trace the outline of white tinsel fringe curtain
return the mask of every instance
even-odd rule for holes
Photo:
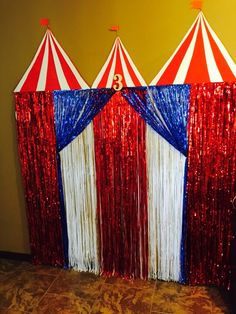
[[[68,251],[69,267],[82,271],[90,271],[95,273],[99,273],[97,230],[96,209],[97,205],[96,190],[95,162],[94,153],[94,139],[92,122],[90,123],[84,131],[60,152],[63,187],[66,215],[67,219],[68,239]]]
[[[183,207],[183,192],[184,182],[185,156],[175,149],[152,129],[151,127],[147,126],[147,133],[146,137],[147,145],[148,188],[148,205],[149,227],[149,278],[178,281],[180,277],[181,265],[180,255],[181,255],[182,221]]]

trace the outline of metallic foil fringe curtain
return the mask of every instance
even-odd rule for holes
[[[172,85],[168,86],[157,86],[134,88],[125,88],[122,90],[122,94],[128,101],[131,105],[141,116],[146,122],[148,124],[169,143],[184,155],[187,156],[187,134],[186,130],[187,128],[188,108],[190,88],[190,85]]]
[[[62,266],[64,264],[63,251],[63,245],[60,208],[59,186],[58,179],[55,132],[54,123],[54,111],[53,98],[51,92],[33,92],[29,93],[15,93],[16,109],[16,118],[18,142],[18,148],[24,187],[30,238],[30,246],[34,263],[38,263]]]
[[[100,242],[101,272],[108,274],[114,274],[130,278],[134,277],[147,278],[148,272],[148,232],[147,209],[146,164],[145,129],[145,123],[126,101],[118,91],[110,100],[101,112],[95,117],[94,122],[95,153],[96,163],[97,185],[98,213],[100,232]]]
[[[181,246],[183,221],[183,209],[184,173],[186,157],[172,146],[149,126],[147,126],[147,133],[146,137],[147,145],[147,158],[148,180],[148,209],[149,231],[149,277],[155,279],[179,281],[182,280],[181,267],[181,257],[182,253]]]
[[[127,88],[122,90],[122,94],[153,130],[163,137],[169,143],[167,143],[148,128],[147,131],[148,189],[149,245],[149,255],[150,259],[149,268],[149,277],[165,280],[171,280],[185,282],[185,261],[184,257],[185,241],[185,228],[186,220],[184,219],[186,206],[184,196],[186,180],[185,166],[187,151],[187,122],[190,85],[174,85],[172,86],[165,86],[133,88]]]
[[[39,263],[64,266],[67,259],[67,228],[69,241],[68,246],[69,266],[81,270],[121,275],[126,277],[157,278],[185,282],[185,270],[189,284],[213,284],[229,288],[232,268],[230,258],[232,250],[234,213],[232,201],[235,195],[236,139],[236,83],[231,83],[192,84],[190,97],[190,85],[126,88],[116,93],[111,89],[54,92],[54,104],[51,92],[15,93],[18,145],[27,209],[31,249],[35,264]],[[64,197],[66,216],[63,211]],[[188,119],[188,140],[186,133]],[[150,126],[146,129],[144,121]],[[184,170],[186,156],[187,166]]]
[[[99,89],[95,90],[54,91],[55,117],[57,140],[57,147],[60,152],[60,168],[62,175],[62,180],[68,238],[68,266],[76,269],[86,271],[99,272],[97,225],[96,211],[97,207],[96,192],[96,182],[95,169],[94,148],[93,129],[91,121],[98,112],[102,109],[114,92],[112,89]]]
[[[96,273],[99,273],[98,236],[96,212],[97,208],[96,189],[95,159],[94,156],[94,148],[93,127],[91,122],[82,133],[78,136],[60,152],[61,166],[66,214],[67,220],[68,240],[68,259],[69,267],[82,271],[88,271]]]
[[[110,98],[115,92],[113,89],[91,89],[87,90],[61,91],[54,91],[55,116],[56,132],[57,148],[59,152],[65,147],[83,131],[86,127],[93,119],[102,108],[106,105]]]
[[[233,206],[232,201],[236,191],[236,153],[236,83],[214,83],[212,84],[200,84],[192,85],[191,92],[189,124],[188,130],[189,138],[188,170],[187,193],[188,202],[187,227],[187,256],[189,279],[189,284],[212,284],[229,288],[231,275],[230,254],[232,249],[233,231]]]

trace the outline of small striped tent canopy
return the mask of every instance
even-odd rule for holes
[[[200,12],[193,24],[173,54],[153,80],[150,85],[180,84],[187,83],[217,82],[228,81],[234,81],[236,76],[236,66],[234,62],[220,40],[210,26],[202,12]]]
[[[123,87],[145,86],[146,84],[130,57],[127,51],[121,41],[119,37],[117,37],[112,48],[110,53],[106,61],[94,82],[91,88],[110,88],[117,84],[121,83]]]
[[[57,90],[84,89],[89,88],[78,72],[65,52],[55,38],[52,33],[48,28],[42,41],[30,65],[17,86],[14,92]]]

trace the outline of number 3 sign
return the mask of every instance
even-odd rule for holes
[[[122,75],[118,74],[115,74],[114,77],[115,84],[112,86],[114,90],[119,91],[123,88],[122,79],[123,79]]]

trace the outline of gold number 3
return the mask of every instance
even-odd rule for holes
[[[122,80],[123,78],[121,74],[115,74],[114,77],[115,84],[113,86],[114,90],[119,91],[123,88]]]

